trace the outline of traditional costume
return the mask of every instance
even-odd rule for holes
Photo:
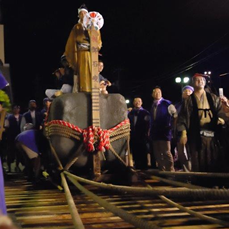
[[[178,118],[177,125],[177,130],[182,133],[181,137],[187,134],[188,140],[188,147],[191,155],[192,169],[194,171],[211,171],[211,172],[219,170],[220,165],[219,162],[220,150],[219,152],[218,131],[219,127],[218,123],[220,118],[227,119],[222,109],[222,105],[220,99],[216,95],[204,91],[204,92],[199,100],[194,93],[188,98],[183,102]]]
[[[85,28],[80,20],[72,29],[69,36],[65,47],[65,50],[64,54],[71,67],[74,69],[74,73],[78,76],[79,80],[79,91],[84,92],[91,92],[91,70],[92,62],[91,64],[90,43],[90,31]],[[100,49],[102,45],[101,37],[100,32],[101,31],[97,30],[98,40],[98,49]],[[83,7],[78,10],[79,14],[81,10],[87,11],[86,7]]]

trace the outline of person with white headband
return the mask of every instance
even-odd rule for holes
[[[78,14],[79,20],[77,24],[73,27],[71,31],[66,44],[65,49],[64,55],[65,55],[70,67],[72,67],[74,71],[74,75],[77,75],[78,79],[79,88],[77,89],[81,92],[91,92],[91,65],[90,42],[90,34],[88,30],[83,26],[83,21],[85,16],[88,12],[88,10],[85,4],[82,4],[78,10]],[[97,30],[98,38],[98,50],[100,50],[102,45],[100,30]]]

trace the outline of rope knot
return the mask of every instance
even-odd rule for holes
[[[98,143],[96,149],[96,150],[104,152],[109,149],[110,145],[109,136],[109,131],[107,130],[102,130],[100,127],[90,126],[89,127],[83,130],[83,140],[85,145],[88,152],[92,152],[95,151],[94,143]]]

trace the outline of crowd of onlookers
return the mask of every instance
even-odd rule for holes
[[[159,87],[155,87],[152,92],[153,102],[149,111],[142,107],[142,99],[138,97],[134,98],[133,103],[133,108],[128,110],[128,118],[130,119],[131,127],[130,149],[133,157],[134,167],[137,169],[157,168],[166,171],[173,171],[177,170],[203,172],[223,172],[228,171],[228,165],[229,139],[228,135],[229,113],[229,103],[225,96],[220,97],[213,93],[207,84],[206,75],[197,73],[192,78],[192,85],[186,85],[182,90],[181,101],[176,104],[172,104],[169,100],[162,98],[162,89]]]
[[[38,176],[38,173],[40,165],[40,157],[42,144],[40,144],[42,133],[43,123],[47,114],[48,109],[51,103],[51,100],[47,98],[44,98],[43,103],[43,109],[38,110],[37,106],[37,102],[34,100],[30,100],[28,104],[28,109],[25,113],[21,114],[19,105],[14,105],[11,113],[5,115],[4,127],[4,131],[2,135],[1,148],[1,159],[4,166],[4,172],[12,172],[12,168],[15,172],[19,172],[22,168],[26,166],[27,171],[24,171],[30,176]],[[0,111],[5,109],[0,101]]]
[[[185,171],[216,172],[228,172],[229,132],[229,103],[226,97],[222,96],[220,97],[213,93],[206,85],[206,76],[198,73],[192,77],[192,85],[186,85],[182,90],[181,100],[176,104],[162,97],[162,89],[158,86],[154,88],[152,92],[153,102],[150,110],[148,111],[142,107],[143,103],[140,97],[133,98],[133,108],[128,109],[128,117],[130,121],[130,149],[134,168],[141,169],[156,168],[163,171],[172,171],[181,170]],[[12,172],[12,164],[14,164],[14,171],[20,171],[22,167],[29,180],[35,181],[40,176],[42,164],[41,155],[49,147],[43,133],[43,125],[53,98],[46,97],[43,101],[44,108],[39,111],[35,100],[30,100],[28,106],[28,112],[21,114],[19,105],[14,105],[11,114],[4,113],[4,106],[0,100],[0,114],[5,115],[4,122],[4,131],[0,132],[1,141],[0,156],[4,166],[4,171],[6,174]]]
[[[205,75],[199,74],[195,74],[192,79],[192,85],[187,85],[183,87],[180,102],[174,104],[162,96],[162,89],[158,86],[154,88],[152,92],[153,102],[149,111],[143,108],[143,100],[139,97],[134,98],[133,103],[133,108],[128,109],[128,117],[131,125],[130,140],[131,155],[133,160],[133,164],[136,169],[140,169],[157,168],[161,170],[172,171],[178,170],[189,171],[205,171],[218,172],[227,170],[226,163],[228,159],[229,140],[227,136],[229,119],[229,104],[226,97],[219,97],[210,91],[206,84]],[[49,107],[53,99],[47,97],[43,101],[43,109],[38,111],[36,100],[30,100],[28,106],[28,111],[21,115],[19,105],[13,105],[12,114],[7,114],[4,123],[5,130],[2,134],[1,149],[1,158],[5,168],[5,172],[11,172],[13,163],[15,171],[20,171],[20,164],[26,167],[27,174],[33,177],[38,177],[40,172],[41,162],[40,156],[46,145],[43,134],[42,127]],[[0,113],[4,109],[0,101]]]
[[[12,109],[12,113],[7,113],[4,107],[4,102],[0,101],[0,112],[1,128],[0,155],[0,225],[5,227],[3,228],[16,228],[13,224],[11,219],[4,215],[7,214],[5,201],[4,190],[4,181],[11,172],[23,172],[27,177],[30,181],[36,182],[40,175],[41,167],[40,155],[47,146],[44,135],[43,137],[42,129],[43,123],[47,114],[48,108],[51,102],[47,97],[43,101],[44,106],[42,110],[38,112],[36,100],[30,100],[28,106],[28,111],[22,114],[20,112],[20,105],[14,105]]]

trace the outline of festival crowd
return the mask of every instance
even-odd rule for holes
[[[153,102],[150,111],[143,108],[143,100],[138,96],[133,99],[133,108],[127,110],[127,115],[130,121],[130,150],[134,168],[143,170],[151,168],[173,172],[178,170],[200,172],[228,172],[229,153],[229,103],[226,97],[213,94],[207,84],[207,76],[203,74],[197,73],[192,77],[192,83],[183,87],[180,103],[174,104],[169,100],[162,97],[162,87],[156,86],[152,91]],[[83,18],[88,11],[85,4],[78,9],[79,21],[73,28],[66,43],[65,52],[61,58],[61,66],[53,73],[59,84],[57,89],[46,89],[43,104],[43,109],[39,111],[36,100],[30,100],[28,104],[28,111],[23,114],[20,111],[20,105],[17,104],[13,105],[12,113],[7,114],[4,108],[4,101],[0,101],[1,128],[0,137],[0,167],[3,163],[8,165],[3,171],[5,175],[12,172],[12,164],[15,164],[15,173],[20,171],[20,165],[24,165],[24,172],[28,179],[35,182],[39,179],[42,168],[45,162],[45,152],[48,147],[47,140],[43,134],[43,126],[46,119],[49,108],[53,100],[65,93],[87,92],[91,92],[91,84],[90,71],[91,67],[90,54],[90,42],[88,30],[83,27]],[[101,94],[108,94],[107,87],[111,86],[110,81],[101,75],[104,65],[103,61],[99,59],[98,66],[100,89]],[[98,32],[98,51],[102,44],[99,29]],[[6,207],[0,206],[0,213],[6,214]],[[3,188],[3,181],[0,173],[0,184]],[[0,200],[4,201],[4,193],[0,195]]]
[[[172,101],[162,98],[162,89],[158,86],[154,88],[152,92],[153,102],[149,111],[142,107],[142,99],[138,97],[134,98],[133,103],[133,108],[129,110],[128,116],[131,124],[131,137],[130,145],[134,163],[134,167],[137,169],[157,168],[163,171],[175,171],[214,172],[228,172],[228,165],[229,139],[228,135],[229,113],[229,103],[225,96],[220,97],[213,93],[207,82],[208,76],[197,72],[192,78],[192,85],[187,85],[183,87],[181,101],[176,104],[172,104]]]

